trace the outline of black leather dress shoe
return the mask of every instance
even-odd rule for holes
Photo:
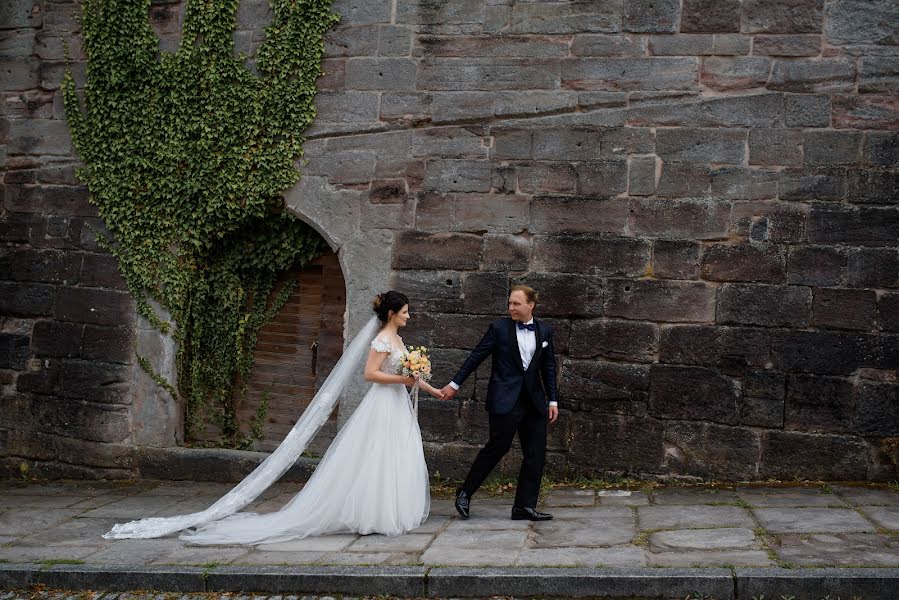
[[[455,508],[463,518],[469,518],[470,496],[465,491],[460,488],[457,491],[455,502]]]
[[[518,520],[545,521],[553,519],[551,514],[539,512],[532,508],[526,507],[524,508],[513,506],[511,514],[511,520]]]

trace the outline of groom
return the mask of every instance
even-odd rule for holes
[[[536,511],[536,506],[545,462],[547,423],[554,423],[558,417],[558,405],[556,391],[556,363],[553,346],[552,329],[546,324],[533,318],[538,293],[524,284],[511,287],[508,304],[509,317],[494,321],[453,379],[443,390],[444,398],[451,399],[464,381],[488,356],[492,356],[492,366],[485,407],[489,413],[489,440],[477,456],[462,487],[457,491],[455,507],[463,517],[468,518],[471,497],[510,448],[516,431],[519,436],[523,457],[511,519],[541,521],[552,519],[552,515]]]

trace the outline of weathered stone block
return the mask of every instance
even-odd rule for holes
[[[408,56],[411,50],[412,32],[410,28],[402,26],[382,24],[378,26],[379,35],[377,52],[379,56]]]
[[[393,262],[393,269],[440,269],[473,270],[478,268],[482,241],[480,236],[460,233],[441,233],[431,234],[415,231],[398,232],[395,242]]]
[[[694,87],[698,78],[699,68],[697,59],[682,57],[659,57],[655,58],[583,58],[567,60],[561,64],[561,78],[563,86],[570,89],[619,91],[624,90],[673,90],[690,89]]]
[[[595,197],[612,197],[625,192],[627,188],[627,162],[623,160],[605,160],[601,161],[589,161],[578,164],[576,168],[578,181],[577,186],[577,191],[580,196]]]
[[[752,129],[749,136],[749,163],[755,165],[768,165],[801,166],[802,162],[802,136],[801,132],[778,129]]]
[[[888,362],[896,360],[896,340],[890,337],[880,337],[854,332],[814,331],[785,330],[772,333],[771,353],[775,369],[787,372],[815,374],[850,375],[860,367],[875,368],[884,367]]]
[[[653,321],[686,322],[713,322],[715,313],[714,302],[715,290],[713,286],[700,282],[693,282],[662,280],[645,280],[611,279],[607,282],[609,291],[605,307],[606,316]]]
[[[699,271],[699,261],[700,243],[687,240],[656,240],[653,245],[652,272],[655,277],[673,279],[696,279]]]
[[[425,190],[440,192],[489,192],[491,187],[491,167],[488,162],[477,160],[462,160],[446,159],[429,161],[427,165],[423,185]]]
[[[416,39],[415,55],[431,58],[440,57],[460,58],[481,57],[519,57],[542,58],[563,57],[568,55],[568,45],[565,40],[558,38],[527,36],[467,36],[463,35],[439,36],[419,35]]]
[[[379,101],[377,94],[370,92],[347,91],[333,92],[324,91],[316,94],[315,100],[317,120],[328,122],[343,122],[347,121],[372,123],[378,120]]]
[[[77,398],[100,404],[130,404],[131,399],[128,393],[132,370],[131,365],[111,364],[94,361],[79,361],[66,359],[62,361],[60,376],[60,395],[67,398]]]
[[[731,208],[728,202],[716,200],[666,200],[637,198],[631,200],[631,229],[635,235],[646,235],[669,239],[722,239],[728,237],[728,222]]]
[[[786,253],[784,248],[770,245],[763,246],[752,244],[722,244],[710,244],[704,248],[701,265],[703,279],[714,281],[742,281],[775,283],[782,282],[785,277],[785,269]]]
[[[645,56],[646,42],[637,36],[623,35],[582,34],[573,36],[571,44],[571,55],[589,57],[593,56],[618,57]]]
[[[831,116],[830,97],[826,95],[809,95],[805,94],[797,95],[789,94],[784,97],[785,107],[785,124],[790,127],[829,127]]]
[[[563,128],[535,129],[533,133],[532,157],[537,160],[569,160],[574,161],[593,160],[601,158],[599,132],[594,128],[577,127]]]
[[[811,292],[808,288],[793,286],[785,286],[754,284],[725,284],[719,289],[716,321],[722,323],[730,323],[750,325],[800,327],[807,326],[810,320]]]
[[[808,208],[806,204],[789,203],[777,201],[764,200],[756,201],[735,202],[732,211],[732,230],[734,234],[747,238],[753,242],[766,242],[796,244],[805,241],[806,224],[808,212]]]
[[[822,166],[856,164],[860,161],[860,151],[862,139],[862,132],[825,131],[806,131],[803,135],[804,139],[805,161],[806,165],[815,166]]]
[[[854,87],[855,70],[853,62],[847,59],[839,58],[807,59],[800,58],[788,60],[775,60],[768,85],[768,89],[790,92],[802,93],[819,92],[851,92]]]
[[[818,56],[821,51],[821,35],[759,35],[754,37],[753,50],[754,55],[798,57],[802,56]]]
[[[126,284],[119,270],[118,262],[112,255],[106,254],[84,254],[82,262],[80,276],[80,285],[87,287],[97,287],[119,289],[123,290],[127,288]]]
[[[25,370],[29,353],[29,337],[25,335],[21,335],[4,333],[0,333],[0,368],[4,369]]]
[[[538,291],[540,296],[539,309],[539,315],[553,317],[599,316],[602,314],[602,307],[604,295],[603,282],[601,278],[592,276],[567,274],[531,272],[513,282],[523,283],[532,287]]]
[[[593,32],[602,33],[617,33],[621,28],[622,0],[613,0],[599,4],[583,0],[574,0],[562,3],[534,3],[526,2],[513,4],[509,29],[509,33],[564,34]]]
[[[703,60],[701,83],[715,90],[724,91],[747,89],[764,86],[767,82],[770,68],[768,59],[759,57],[708,57]]]
[[[744,0],[743,8],[742,31],[750,33],[816,33],[822,31],[822,24],[824,0]]]
[[[738,408],[739,388],[733,380],[707,368],[663,365],[656,364],[651,367],[652,386],[650,393],[650,414],[663,418],[708,421],[729,424],[735,424],[739,421]]]
[[[110,327],[91,325],[85,325],[81,344],[80,357],[86,360],[93,360],[111,363],[118,363],[129,364],[134,360],[135,340],[135,331],[129,327]]]
[[[844,243],[852,245],[875,246],[895,246],[899,235],[899,214],[893,209],[869,207],[848,207],[813,204],[809,214],[808,231],[809,242],[822,244],[835,243]]]
[[[762,441],[758,477],[786,480],[801,478],[812,478],[822,480],[856,481],[865,479],[867,474],[867,450],[863,441],[851,437],[770,431],[762,434]]]
[[[863,148],[863,162],[869,165],[888,167],[899,164],[899,133],[895,132],[874,132],[870,131],[865,133],[865,140]]]
[[[755,478],[760,443],[758,434],[749,429],[706,423],[678,422],[668,422],[666,426],[665,433],[666,455],[667,465],[672,472],[711,478],[725,478],[731,480],[745,480]]]
[[[502,314],[506,311],[509,292],[509,277],[506,273],[488,272],[466,273],[462,279],[462,289],[464,301],[463,308],[466,313],[473,314]]]
[[[430,128],[413,132],[409,150],[413,157],[429,157],[438,156],[445,159],[454,158],[487,158],[489,142],[484,129],[476,127],[443,127],[441,128]]]
[[[752,41],[748,36],[734,33],[714,34],[713,50],[715,55],[749,55]]]
[[[866,57],[859,60],[859,92],[871,92],[894,93],[899,91],[899,57]]]
[[[50,285],[7,282],[0,281],[0,313],[9,316],[29,317],[34,316],[48,316],[52,314],[58,287]]]
[[[758,200],[775,198],[777,194],[777,188],[779,176],[777,171],[765,169],[747,168],[740,166],[726,166],[712,169],[710,174],[711,180],[711,194],[719,198],[739,200]]]
[[[880,44],[889,45],[895,42],[899,27],[895,21],[895,4],[890,0],[837,0],[827,3],[825,30],[828,43],[832,45]]]
[[[492,270],[521,271],[526,270],[531,249],[530,240],[522,236],[502,235],[492,235],[488,234],[484,238],[482,261],[483,267]]]
[[[849,251],[846,284],[851,287],[884,288],[891,288],[896,287],[899,280],[899,254],[895,248],[857,248]]]
[[[648,241],[631,238],[555,236],[549,237],[539,236],[534,239],[534,255],[531,262],[533,268],[540,271],[571,273],[586,273],[598,275],[637,276],[644,274],[649,263],[650,245]],[[584,257],[590,257],[588,262]]]
[[[873,204],[899,204],[899,175],[895,171],[889,172],[860,169],[848,169],[846,180],[846,197],[848,201],[856,203]]]
[[[620,360],[634,362],[651,362],[658,349],[658,326],[651,323],[603,319],[590,321],[575,321],[572,327],[570,346],[570,352],[572,357],[589,358],[600,356],[614,360]]]
[[[355,25],[371,23],[389,23],[391,19],[391,1],[387,0],[334,0],[331,9],[341,15],[341,25]]]
[[[816,376],[796,375],[788,377],[785,407],[785,428],[810,432],[844,432],[849,429],[852,412],[852,386],[848,380],[841,378]]]
[[[505,58],[471,58],[464,61],[448,58],[424,59],[418,67],[418,72],[416,84],[419,90],[441,90],[452,91],[485,90],[557,89],[559,81],[559,62],[553,59]]]
[[[384,121],[413,124],[427,122],[430,118],[433,95],[426,93],[404,92],[386,92],[381,94],[380,109],[380,120]]]
[[[531,203],[530,232],[537,233],[599,234],[605,233],[614,234],[624,234],[628,219],[628,205],[627,200],[591,198],[576,196],[536,196]]]
[[[412,310],[435,313],[440,312],[462,312],[462,299],[461,278],[458,273],[450,271],[423,271],[401,270],[391,273],[390,287],[407,295],[413,305]]]
[[[680,34],[678,35],[658,35],[650,37],[650,45],[653,55],[660,56],[699,56],[715,54],[714,47],[714,34]]]
[[[805,201],[820,200],[825,201],[842,199],[845,192],[845,171],[838,168],[819,167],[806,169],[787,169],[782,172],[778,185],[780,198],[784,200],[792,200]]]
[[[651,195],[655,192],[656,184],[656,171],[657,165],[655,157],[633,157],[628,160],[628,195],[635,196],[646,196]]]
[[[4,278],[13,281],[29,281],[73,285],[78,283],[81,264],[81,255],[53,250],[33,250],[25,248],[0,248],[0,271],[5,274]]]
[[[345,84],[346,88],[352,90],[382,90],[403,91],[415,89],[417,73],[417,65],[414,60],[406,58],[352,58],[346,61]]]
[[[847,256],[841,248],[832,246],[795,246],[789,248],[787,260],[787,281],[792,284],[805,285],[828,286],[839,285],[847,271]]]
[[[850,329],[867,330],[873,327],[876,314],[876,293],[872,290],[860,290],[824,288],[814,289],[813,313],[812,324],[819,327],[842,329]]]
[[[377,24],[367,24],[359,26],[342,26],[331,29],[324,35],[325,57],[330,58],[359,56],[364,57],[371,57],[377,53],[379,32]]]
[[[574,165],[563,163],[540,163],[535,162],[521,164],[516,167],[519,191],[526,194],[575,194],[577,190],[577,175]]]
[[[662,161],[661,172],[657,181],[656,195],[660,197],[672,197],[676,198],[685,197],[704,196],[710,193],[711,179],[709,165],[695,163],[669,162]]]
[[[878,321],[881,328],[886,331],[895,332],[899,331],[899,293],[884,293],[879,296],[878,301]]]
[[[79,323],[70,323],[46,320],[36,322],[32,335],[31,347],[37,357],[78,357],[81,349],[84,325]]]
[[[729,129],[688,129],[662,129],[657,131],[656,138],[656,152],[663,160],[676,162],[721,163],[741,164],[744,159],[747,135],[745,131]]]
[[[663,443],[664,424],[660,421],[644,417],[624,415],[609,415],[597,420],[577,416],[572,425],[571,455],[574,463],[599,471],[608,470],[652,472],[660,472],[664,454]]]
[[[647,405],[647,393],[650,385],[649,366],[590,360],[566,360],[561,371],[559,393],[566,406],[579,412],[625,414],[630,415],[645,416]]]
[[[624,7],[622,28],[626,31],[646,33],[675,33],[678,29],[681,6],[680,0],[627,0]]]
[[[893,130],[899,128],[899,107],[895,100],[895,95],[835,95],[833,101],[833,127],[840,128],[870,129]]]
[[[887,383],[861,380],[855,384],[852,403],[854,408],[852,418],[852,430],[856,433],[863,436],[886,437],[895,436],[899,431],[899,386],[895,382]]]
[[[134,317],[134,300],[128,293],[115,291],[79,288],[61,288],[58,293],[53,312],[54,316],[60,320],[103,325],[120,325],[130,323]]]
[[[740,0],[684,0],[683,4],[680,31],[692,33],[717,32],[740,32]]]
[[[732,371],[738,373],[749,367],[763,367],[768,361],[769,332],[764,329],[707,325],[665,325],[661,330],[659,361],[666,363],[720,367],[728,372]]]

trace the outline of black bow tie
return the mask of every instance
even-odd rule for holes
[[[517,326],[519,330],[524,330],[535,331],[536,328],[535,323],[531,323],[527,324],[521,322],[517,322]]]

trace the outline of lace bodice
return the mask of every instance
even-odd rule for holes
[[[403,346],[396,346],[392,343],[386,340],[376,337],[371,343],[372,348],[379,352],[389,352],[390,354],[386,357],[379,370],[384,373],[391,374],[397,374],[402,356],[403,352]]]

